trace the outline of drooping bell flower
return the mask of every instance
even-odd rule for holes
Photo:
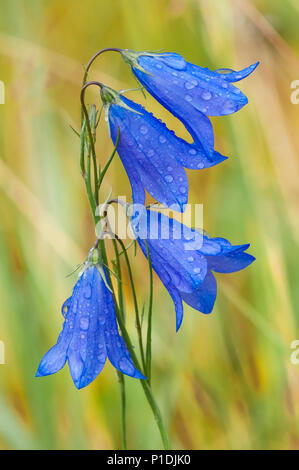
[[[103,267],[102,275],[97,266],[90,264],[86,268],[74,287],[71,297],[66,300],[62,307],[62,312],[65,318],[62,331],[59,336],[57,343],[47,352],[41,361],[36,376],[38,377],[53,374],[62,369],[67,361],[74,384],[79,389],[89,385],[98,375],[102,370],[108,357],[113,366],[122,373],[138,379],[146,379],[135,367],[124,341],[120,335],[118,329],[114,304],[112,295],[103,276],[107,276]]]
[[[237,72],[226,69],[212,71],[207,68],[201,67],[186,61],[181,55],[174,53],[137,52],[125,49],[120,51],[124,59],[131,67],[133,72],[140,83],[146,88],[149,93],[184,124],[196,143],[200,142],[207,152],[214,150],[214,138],[212,124],[207,116],[221,116],[234,113],[243,107],[248,101],[247,97],[231,83],[244,79],[254,71],[257,66],[258,62],[242,70]]]
[[[199,231],[190,228],[185,225],[158,212],[139,208],[132,213],[131,226],[143,253],[147,256],[145,241],[147,242],[153,268],[168,291],[175,305],[176,317],[176,329],[179,330],[183,317],[183,306],[182,301],[203,313],[207,314],[212,311],[216,299],[217,285],[213,272],[224,273],[231,273],[244,269],[256,259],[245,251],[251,246],[247,244],[234,246],[224,238],[211,238]]]
[[[184,167],[192,169],[200,169],[212,166],[226,159],[217,152],[207,155],[200,143],[191,144],[178,137],[159,120],[141,106],[126,98],[108,87],[102,87],[101,92],[102,100],[105,106],[106,118],[109,122],[110,132],[112,140],[115,144],[117,139],[118,129],[120,135],[117,150],[129,178],[132,188],[133,200],[134,204],[145,204],[145,189],[157,201],[166,206],[183,212],[188,200],[188,182]]]

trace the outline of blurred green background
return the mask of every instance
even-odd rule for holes
[[[38,379],[33,378],[41,357],[55,342],[62,323],[60,306],[70,292],[76,276],[66,277],[78,263],[82,262],[95,238],[88,205],[78,165],[79,141],[68,125],[78,129],[80,120],[79,94],[84,64],[99,49],[106,47],[176,51],[194,63],[215,69],[225,67],[240,69],[258,60],[262,63],[253,75],[239,84],[249,98],[249,104],[235,115],[213,119],[217,149],[231,158],[217,168],[190,172],[190,202],[204,204],[204,227],[211,235],[227,237],[234,244],[252,242],[250,251],[258,260],[244,272],[218,276],[218,295],[213,315],[206,316],[186,307],[182,329],[176,336],[173,304],[163,286],[155,279],[153,342],[153,388],[166,422],[173,449],[299,449],[299,366],[291,363],[291,342],[299,338],[298,321],[299,291],[298,263],[299,255],[298,120],[299,106],[291,103],[291,82],[299,78],[299,8],[297,0],[91,0],[72,2],[65,0],[0,0],[0,79],[5,83],[5,104],[0,104],[0,306],[0,339],[5,345],[5,364],[0,365],[0,449],[120,449],[120,410],[119,387],[114,369],[109,363],[93,384],[79,392],[74,387],[67,367],[54,376]],[[128,447],[136,449],[161,448],[161,441],[139,383],[128,378]],[[108,52],[95,63],[90,76],[118,89],[135,87],[136,83],[119,56]],[[113,195],[131,194],[126,175],[117,156],[107,174],[102,198],[113,188]],[[180,135],[187,136],[183,126],[148,96],[145,105]],[[132,259],[141,303],[147,297],[146,265],[142,255]],[[98,155],[103,162],[112,150],[105,122],[101,121],[97,144]],[[130,330],[136,341],[131,295],[126,285]],[[88,101],[98,103],[98,94],[89,90]],[[129,95],[144,105],[141,92]]]

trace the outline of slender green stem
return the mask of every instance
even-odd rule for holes
[[[123,320],[125,324],[125,315],[124,298],[122,286],[122,277],[121,270],[119,253],[117,245],[115,239],[112,239],[112,241],[115,253],[115,261],[117,273],[118,297],[118,302],[120,311],[122,314]]]
[[[105,52],[111,51],[116,52],[121,52],[121,49],[117,48],[105,48],[98,51],[92,56],[87,65],[85,69],[85,71],[83,79],[83,86],[85,85],[87,78],[89,69],[96,58],[101,54]]]
[[[148,402],[151,408],[160,433],[163,444],[165,450],[169,450],[170,446],[166,428],[164,424],[160,410],[155,400],[150,386],[149,385],[147,380],[141,379],[140,378],[140,382]],[[132,358],[133,362],[135,366],[138,370],[142,370],[136,355],[132,344],[129,336],[126,329],[116,301],[116,298],[109,270],[107,270],[107,275],[110,287],[111,287],[113,298],[115,304],[117,319],[121,332],[123,338],[127,346]],[[103,261],[107,266],[108,263],[104,240],[100,240],[99,245],[99,249],[101,250]]]
[[[125,382],[125,378],[123,374],[118,371],[118,375],[120,384],[121,392],[121,424],[122,446],[123,450],[127,450],[126,437],[126,397]],[[116,259],[115,266],[116,264],[117,278],[118,298],[119,312],[121,316],[125,325],[125,319],[124,298],[122,284],[122,278],[120,262],[118,249],[116,241],[113,238],[113,243]]]
[[[101,184],[106,173],[116,153],[119,142],[120,134],[119,126],[118,128],[116,142],[112,153],[104,167],[99,177],[98,184],[98,189],[100,189]]]
[[[121,394],[121,426],[122,446],[122,450],[127,450],[126,426],[126,394],[125,383],[125,379],[124,375],[120,372],[118,370],[118,375],[120,384]]]
[[[133,276],[131,267],[128,255],[123,242],[119,239],[117,235],[115,235],[116,240],[118,241],[121,246],[124,253],[125,259],[127,266],[133,297],[134,307],[135,311],[136,325],[138,336],[139,346],[140,350],[143,369],[143,370],[146,374],[146,364],[144,351],[142,335],[141,322],[139,312],[136,292],[134,284]]]
[[[95,190],[94,193],[94,197],[96,205],[97,206],[99,202],[98,197],[98,179],[97,164],[95,146],[94,140],[90,124],[90,121],[87,109],[84,101],[86,88],[92,85],[96,85],[100,87],[101,89],[102,85],[100,82],[87,82],[83,87],[81,91],[80,97],[82,109],[85,118],[88,135],[89,139],[89,143],[91,148],[91,152],[93,161],[94,171],[94,186]]]
[[[151,344],[152,322],[152,318],[153,296],[153,273],[151,259],[149,250],[147,242],[145,241],[149,269],[150,287],[149,299],[148,314],[147,332],[146,353],[146,373],[148,380],[150,386],[151,382],[151,360],[152,356],[151,349]]]
[[[165,450],[170,450],[170,445],[167,432],[162,417],[160,410],[155,400],[150,386],[147,380],[141,379],[140,382],[143,389],[146,397],[151,408],[156,422],[160,433],[163,444]],[[133,361],[137,369],[141,370],[141,368],[130,339],[118,310],[116,312],[118,321],[122,335],[127,346],[129,350]]]
[[[94,177],[94,187],[98,190],[94,193],[92,190],[90,164],[91,160],[90,153],[88,157],[87,173],[85,169],[85,141],[86,143],[84,120],[86,125],[94,168],[96,168],[96,157],[95,146],[90,124],[88,113],[84,101],[85,90],[88,86],[95,84],[101,87],[103,85],[98,82],[90,82],[85,84],[89,67],[93,61],[103,50],[96,54],[91,60],[86,68],[81,95],[82,115],[80,164],[82,173],[84,177],[85,184],[94,222],[96,226],[98,219],[95,213],[98,202],[98,197],[99,181],[97,171]],[[129,336],[125,327],[123,303],[123,295],[119,295],[120,308],[118,305],[109,270],[107,269],[107,273],[108,281],[112,291],[113,299],[115,306],[116,314],[121,333],[130,353],[136,368],[142,370],[136,355]],[[140,382],[148,402],[151,408],[160,433],[164,448],[169,450],[170,448],[167,432],[158,406],[155,400],[150,386],[147,380],[141,379]],[[138,335],[143,368],[145,371],[145,360],[142,340],[140,320],[136,295],[131,268],[125,246],[121,240],[117,239],[121,245],[126,259],[133,295]],[[126,432],[125,423],[126,405],[125,384],[123,374],[120,375],[121,391],[122,423],[122,442],[123,448],[126,448]],[[104,239],[100,239],[98,247],[104,265],[108,266],[108,263]],[[106,172],[113,158],[108,160]],[[120,51],[116,49],[106,49],[110,50]],[[118,278],[121,284],[120,276]]]

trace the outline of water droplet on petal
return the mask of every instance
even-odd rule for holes
[[[187,258],[189,262],[195,261],[193,260],[195,259],[191,256]]]
[[[170,183],[174,180],[173,179],[172,175],[166,175],[165,177],[165,181],[169,183]]]
[[[165,143],[166,142],[166,138],[162,135],[160,135],[159,138],[159,142],[161,143]]]
[[[210,92],[207,90],[203,91],[203,92],[201,96],[203,99],[208,101],[209,100],[213,97],[212,96],[211,92]]]
[[[223,114],[230,114],[235,112],[236,111],[236,107],[234,103],[229,101],[225,103],[222,110]]]
[[[185,83],[185,88],[190,90],[197,86],[198,85],[198,81],[194,79],[190,80],[186,82]]]
[[[192,97],[189,95],[185,95],[185,99],[187,102],[191,102],[192,101]]]
[[[123,372],[127,374],[132,375],[133,374],[135,369],[134,367],[126,357],[124,357],[120,359],[119,364],[119,369]]]
[[[174,69],[179,70],[184,70],[186,67],[186,62],[183,57],[178,54],[172,53],[164,53],[159,56],[159,60],[164,63],[168,66]]]
[[[86,316],[84,316],[80,318],[80,327],[81,329],[86,331],[87,329],[88,331],[89,323],[89,318]]]
[[[190,149],[189,152],[189,154],[194,155],[198,154],[196,153],[198,152],[194,149]]]
[[[201,272],[201,268],[194,268],[193,270],[195,274],[199,274]]]
[[[151,148],[147,153],[148,156],[150,157],[154,155],[154,152]]]
[[[168,166],[167,169],[168,171],[172,171],[172,167],[170,166]]]
[[[142,134],[144,135],[147,134],[148,130],[146,126],[144,125],[143,124],[140,128],[141,135]]]
[[[185,194],[187,190],[185,186],[180,186],[180,188],[179,189],[182,194]]]
[[[88,299],[91,297],[91,287],[89,283],[88,286],[87,284],[84,290],[84,296],[87,300]]]
[[[204,168],[204,164],[201,162],[197,164],[197,168],[200,169]]]

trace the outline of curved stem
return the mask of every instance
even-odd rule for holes
[[[111,51],[116,52],[121,52],[121,49],[117,48],[103,48],[94,54],[89,61],[85,69],[85,71],[83,79],[83,87],[86,82],[88,74],[88,72],[92,64],[98,56],[105,52]]]
[[[82,87],[80,95],[80,99],[83,113],[85,118],[88,134],[90,143],[92,156],[93,160],[94,174],[94,184],[95,188],[94,195],[96,206],[97,206],[99,202],[98,197],[98,175],[97,168],[96,155],[94,141],[92,134],[90,123],[88,112],[86,107],[84,97],[85,99],[85,93],[87,88],[92,85],[98,85],[101,89],[104,85],[100,82],[92,81],[87,83]],[[83,127],[83,122],[82,125]]]

